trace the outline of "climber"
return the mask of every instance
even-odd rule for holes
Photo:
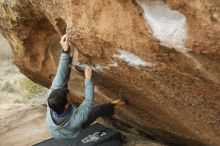
[[[99,117],[113,116],[114,112],[114,107],[127,104],[127,100],[123,98],[117,99],[109,103],[104,104],[93,107],[93,98],[94,86],[92,80],[91,81],[92,75],[92,68],[88,66],[85,70],[85,99],[78,108],[70,103],[67,98],[68,90],[68,86],[67,84],[70,76],[71,70],[70,65],[72,59],[70,53],[70,48],[67,34],[61,37],[60,43],[63,49],[61,55],[58,66],[56,75],[48,92],[49,98],[48,96],[47,103],[48,105],[46,119],[49,130],[53,137],[57,139],[71,138],[75,138],[80,132],[83,128],[88,127],[92,123]]]

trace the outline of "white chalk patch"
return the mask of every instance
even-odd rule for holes
[[[109,71],[110,67],[118,67],[118,63],[116,62],[115,58],[118,58],[123,60],[128,63],[128,64],[136,67],[137,68],[141,66],[146,66],[151,67],[154,65],[150,62],[148,62],[143,60],[139,57],[132,53],[128,51],[120,50],[118,50],[119,54],[115,54],[114,53],[113,58],[111,63],[106,65],[94,64],[92,67],[93,71],[100,73],[104,73],[105,72],[104,70],[108,69]],[[86,64],[84,64],[79,62],[75,62],[73,66],[70,66],[75,70],[76,70],[75,67],[76,66],[80,68],[81,70],[85,70],[86,67],[90,65]]]
[[[136,67],[141,66],[145,66],[152,67],[152,63],[150,62],[145,61],[140,58],[134,54],[130,52],[122,50],[118,50],[120,54],[114,54],[113,57],[122,59],[123,60],[127,62],[128,64]]]
[[[97,64],[96,64],[92,67],[93,71],[98,72],[104,72],[103,69],[103,67]],[[85,70],[87,66],[90,66],[87,64],[82,64],[78,62],[79,63],[77,63],[74,65],[78,67],[82,70]],[[75,69],[74,66],[71,68]]]
[[[185,54],[188,50],[184,47],[184,43],[187,35],[186,28],[186,17],[182,14],[179,12],[175,10],[171,10],[163,1],[159,0],[150,0],[152,1],[146,0],[137,0],[137,3],[143,8],[144,12],[144,17],[146,21],[152,30],[153,36],[160,40],[161,44],[168,47],[173,48],[180,52]]]

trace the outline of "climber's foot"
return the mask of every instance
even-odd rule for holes
[[[127,105],[128,104],[128,100],[126,98],[122,97],[120,97],[120,98],[115,100],[111,102],[113,105],[118,106]]]

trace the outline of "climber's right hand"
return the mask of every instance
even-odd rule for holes
[[[69,51],[69,43],[67,34],[66,34],[62,36],[60,42],[61,45],[64,51]]]
[[[86,67],[85,71],[85,75],[86,79],[91,79],[92,77],[92,68],[90,67]]]

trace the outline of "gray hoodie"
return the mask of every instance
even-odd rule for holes
[[[94,86],[92,81],[87,79],[85,79],[85,98],[81,105],[77,108],[73,106],[73,110],[72,111],[71,116],[66,119],[62,123],[58,125],[53,122],[51,110],[48,105],[47,108],[46,120],[48,128],[53,137],[57,139],[72,138],[74,138],[80,133],[81,129],[81,125],[86,121],[89,114],[93,106],[93,98]],[[68,89],[67,83],[70,75],[71,69],[69,66],[71,62],[71,58],[69,53],[62,53],[60,59],[56,75],[48,92],[48,96],[54,90],[59,88],[63,88]]]

